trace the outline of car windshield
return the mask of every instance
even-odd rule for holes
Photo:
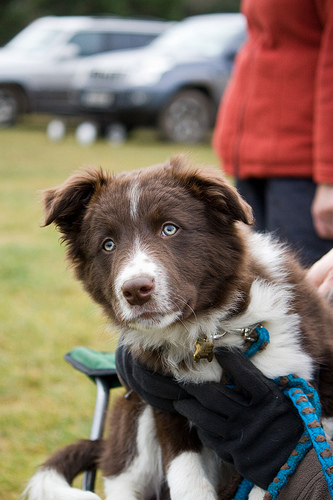
[[[239,39],[240,35],[245,35],[245,23],[241,17],[236,19],[224,20],[191,21],[187,23],[181,23],[170,29],[151,43],[150,46],[165,54],[186,53],[198,55],[206,57],[213,57],[222,53],[231,42],[232,38]]]
[[[60,36],[62,32],[58,30],[36,27],[33,29],[27,29],[23,31],[11,40],[5,47],[11,49],[29,54],[41,54],[48,51],[54,47],[56,47]]]

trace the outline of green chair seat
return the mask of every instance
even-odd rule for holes
[[[96,377],[104,379],[108,384],[110,389],[121,385],[118,379],[116,369],[115,356],[115,352],[99,352],[83,346],[76,346],[64,356],[65,360],[71,364],[75,368],[88,376],[95,381]]]

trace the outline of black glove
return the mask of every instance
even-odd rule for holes
[[[273,381],[268,379],[239,351],[234,351],[225,348],[215,349],[216,359],[237,386],[241,388],[240,392],[219,383],[191,384],[186,384],[186,390],[194,399],[184,399],[174,403],[175,409],[195,424],[198,429],[198,435],[204,445],[213,449],[223,459],[233,463],[236,469],[241,475],[262,488],[266,489],[281,467],[287,460],[296,445],[304,430],[304,425],[292,403],[282,392]]]
[[[185,398],[191,397],[173,378],[161,375],[145,368],[143,365],[134,360],[127,348],[119,345],[116,352],[116,367],[119,376],[125,384],[136,392],[143,399],[149,404],[157,409],[171,413],[178,413],[174,406],[174,401]]]
[[[173,379],[154,374],[134,361],[129,353],[123,347],[117,351],[117,368],[122,378],[144,399],[153,406],[166,411],[175,410],[185,416],[196,425],[200,439],[204,445],[213,449],[221,458],[234,464],[237,471],[249,480],[266,489],[295,447],[304,429],[304,425],[292,404],[273,381],[268,379],[239,351],[234,351],[227,348],[215,349],[216,358],[224,370],[241,390],[240,392],[219,383],[207,383],[197,384],[183,383],[178,385]]]

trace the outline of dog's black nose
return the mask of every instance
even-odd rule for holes
[[[154,282],[153,278],[147,277],[139,277],[125,281],[122,287],[122,292],[127,301],[131,305],[142,305],[149,301],[151,297],[152,293],[154,289]]]

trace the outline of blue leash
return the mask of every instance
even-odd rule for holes
[[[290,398],[297,410],[305,425],[305,430],[297,445],[285,464],[282,466],[277,475],[269,486],[266,492],[263,500],[276,500],[278,495],[290,476],[294,473],[298,465],[303,459],[308,451],[313,447],[316,451],[318,459],[321,465],[328,487],[331,498],[333,499],[333,454],[322,427],[320,423],[321,407],[318,394],[316,390],[304,380],[294,375],[288,375],[274,380],[281,388],[285,395]],[[267,330],[260,326],[255,329],[258,338],[245,353],[245,356],[249,358],[259,351],[261,347],[269,341],[269,334]],[[246,500],[254,484],[250,481],[243,479],[233,500]]]

